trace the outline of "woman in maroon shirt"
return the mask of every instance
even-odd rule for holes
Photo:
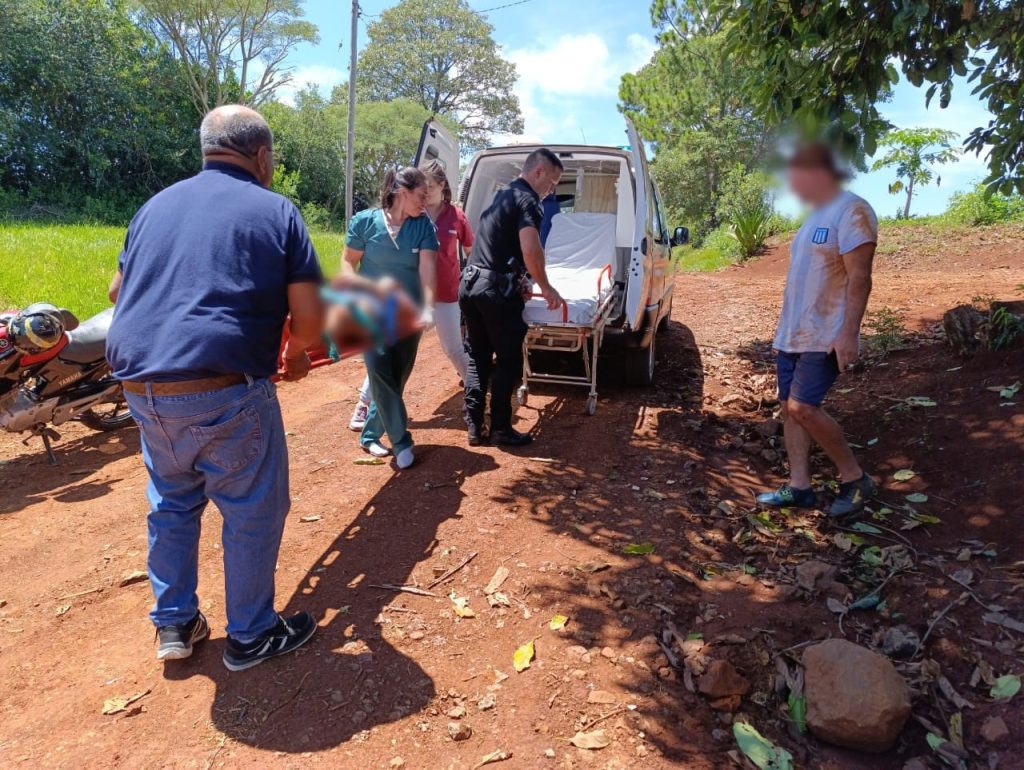
[[[452,205],[452,191],[443,165],[434,159],[420,167],[427,179],[426,211],[435,225],[440,246],[437,256],[437,286],[435,294],[435,324],[442,349],[456,370],[461,380],[465,381],[468,359],[462,336],[460,311],[458,301],[458,290],[461,277],[461,268],[457,246],[461,244],[468,258],[474,239],[473,233],[462,209]]]

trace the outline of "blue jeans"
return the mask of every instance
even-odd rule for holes
[[[187,624],[197,613],[198,553],[202,513],[212,499],[223,517],[222,537],[228,635],[240,642],[251,642],[276,624],[274,575],[285,518],[290,506],[286,439],[275,387],[267,378],[208,392],[176,396],[126,394],[128,405],[140,428],[143,459],[151,477],[147,493],[151,509],[148,517],[149,575],[156,602],[149,617],[156,626]]]

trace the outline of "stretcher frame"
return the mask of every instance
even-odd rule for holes
[[[550,323],[528,322],[528,330],[523,342],[523,382],[517,390],[517,401],[522,407],[528,403],[530,382],[581,386],[590,388],[585,411],[591,416],[596,413],[598,393],[597,386],[599,355],[606,327],[610,321],[616,295],[612,281],[612,266],[608,263],[599,272],[597,284],[597,306],[591,322],[587,324],[570,323],[568,319],[568,305],[562,301],[562,323]],[[568,375],[539,371],[531,365],[530,351],[541,352],[557,352],[571,355],[577,353],[581,355],[584,368],[584,375]],[[602,294],[602,280],[607,273],[609,285]],[[530,297],[541,297],[539,293]]]

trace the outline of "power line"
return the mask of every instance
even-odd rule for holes
[[[525,4],[534,1],[532,0],[516,0],[515,2],[511,2],[506,4],[490,8],[473,12],[480,15],[496,11]]]
[[[511,2],[485,9],[477,10],[470,9],[474,14],[481,15],[501,10],[526,4],[535,1],[533,0],[517,0]],[[360,17],[368,20],[378,18],[383,14],[370,14],[360,13]]]

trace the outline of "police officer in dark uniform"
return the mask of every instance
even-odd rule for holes
[[[494,200],[481,216],[474,247],[460,286],[459,300],[467,331],[467,346],[470,358],[465,387],[465,411],[470,446],[477,446],[485,440],[484,417],[487,389],[491,387],[491,438],[498,444],[520,446],[530,443],[532,436],[513,430],[511,398],[523,374],[522,344],[527,330],[523,317],[525,298],[531,280],[538,285],[550,309],[560,307],[564,301],[547,280],[544,251],[539,237],[543,217],[540,200],[555,190],[564,167],[556,155],[544,147],[528,154],[520,175],[509,187],[496,193]]]

